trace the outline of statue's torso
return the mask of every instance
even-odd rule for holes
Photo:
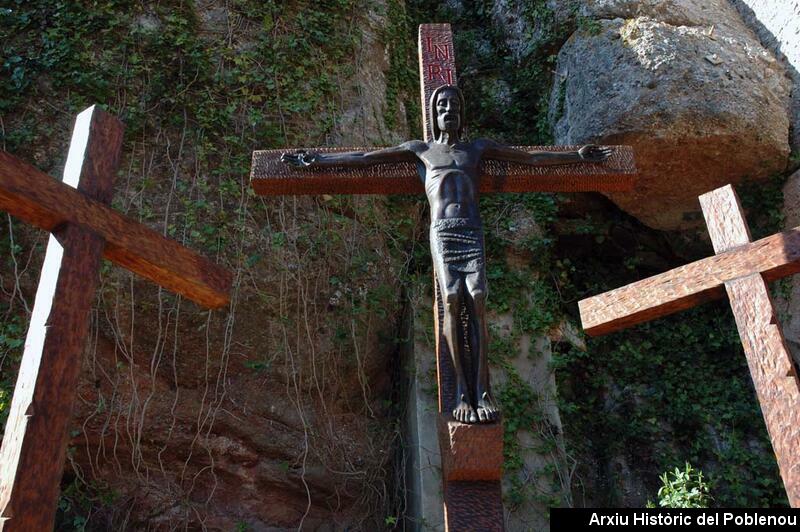
[[[479,177],[478,170],[481,154],[473,143],[460,142],[452,146],[434,142],[425,143],[425,148],[416,153],[421,162],[420,171],[431,208],[431,221],[447,218],[463,218],[471,220],[480,226],[480,216],[478,210]]]

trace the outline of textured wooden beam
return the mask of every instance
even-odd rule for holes
[[[699,200],[711,241],[715,254],[720,254],[751,243],[751,235],[739,199],[731,185],[727,185],[699,196]]]
[[[455,391],[455,372],[449,350],[441,329],[444,313],[444,309],[435,271],[433,275],[434,289],[434,334],[437,363],[437,378],[439,401],[439,445],[444,469],[442,477],[444,506],[445,532],[456,532],[464,530],[479,530],[488,532],[503,531],[503,513],[500,463],[494,462],[495,475],[463,466],[472,462],[471,444],[459,450],[464,442],[455,443],[455,455],[451,431],[458,437],[460,422],[446,423],[448,436],[444,437],[441,423],[452,418],[453,402]],[[419,52],[422,120],[424,140],[428,142],[432,140],[430,122],[430,96],[437,87],[444,84],[456,85],[456,71],[452,32],[449,24],[424,24],[419,27]],[[502,421],[497,422],[495,429],[472,431],[465,427],[467,438],[479,432],[493,440],[485,442],[488,448],[499,450],[502,456]],[[421,180],[411,164],[410,183],[424,193]],[[489,181],[484,179],[482,185]]]
[[[790,505],[794,508],[800,508],[800,384],[797,371],[783,337],[780,325],[776,322],[775,313],[766,283],[761,275],[755,274],[750,276],[730,281],[725,284],[758,399]]]
[[[796,368],[778,325],[766,282],[800,271],[800,227],[753,242],[738,199],[732,187],[729,185],[700,196],[700,202],[716,255],[597,296],[578,302],[584,329],[591,335],[604,334],[688,308],[706,300],[728,294],[761,408],[790,504],[800,508],[800,383]]]
[[[464,424],[452,419],[450,412],[439,414],[437,421],[438,438],[442,465],[442,476],[445,482],[466,481],[498,481],[502,479],[503,457],[503,427],[501,423],[481,424]]]
[[[423,139],[427,142],[432,140],[432,131],[430,121],[430,98],[435,89],[443,85],[457,85],[455,56],[452,31],[450,24],[424,24],[419,26],[418,37],[418,48],[419,68],[422,110],[422,123]]]
[[[77,224],[67,223],[60,226],[50,238],[33,309],[19,372],[0,453],[0,528],[5,531],[38,531],[53,530],[69,424],[81,363],[81,356],[88,329],[88,318],[95,295],[104,243],[103,238]],[[113,182],[119,160],[123,127],[115,118],[95,108],[91,108],[78,115],[61,187],[93,196],[98,204],[110,201]]]
[[[106,241],[103,257],[132,271],[143,277],[209,308],[217,308],[228,304],[232,276],[228,271],[189,249],[145,226],[126,217],[102,202],[51,177],[32,166],[0,150],[0,209],[48,232],[65,223],[70,223],[89,229]]]
[[[347,194],[423,194],[425,191],[415,165],[411,163],[380,164],[364,167],[297,168],[280,162],[280,155],[288,150],[266,150],[254,152],[251,173],[252,186],[259,195]],[[603,163],[556,166],[531,166],[504,162],[488,159],[482,164],[481,193],[504,192],[537,192],[623,191],[631,189],[635,183],[636,172],[632,148],[628,146],[615,146],[616,152]],[[517,148],[530,151],[539,150],[562,151],[578,150],[575,146],[523,146]],[[309,148],[305,150],[326,153],[338,153],[352,151],[368,151],[378,148]]]
[[[765,281],[771,281],[800,271],[800,226],[695,262],[596,296],[579,301],[580,314],[584,329],[590,336],[602,335],[693,307],[700,303],[721,297],[725,294],[724,283],[756,273],[763,274]]]
[[[795,508],[800,507],[800,381],[790,352],[784,340],[767,287],[761,273],[753,274],[724,282],[728,295],[762,412],[790,504]],[[729,185],[700,196],[700,200],[715,252],[722,253],[750,243],[750,233],[738,199],[732,187]]]
[[[485,532],[502,532],[504,528],[504,517],[501,482],[497,481],[458,481],[454,482],[444,482],[444,504],[445,532],[462,532],[466,531]]]

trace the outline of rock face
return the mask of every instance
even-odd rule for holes
[[[556,144],[600,143],[633,145],[641,178],[634,192],[608,195],[617,205],[653,228],[669,230],[701,224],[697,196],[724,184],[750,179],[762,179],[785,169],[789,152],[789,82],[784,69],[745,26],[736,10],[724,1],[674,0],[666,2],[598,0],[589,2],[582,8],[583,21],[559,53],[556,77],[550,103],[550,115],[555,128]]]
[[[492,7],[491,14],[494,25],[501,34],[514,60],[518,62],[522,61],[552,38],[550,34],[554,29],[569,23],[579,2],[578,0],[547,0],[544,6],[538,8],[532,7],[529,2],[518,0],[495,0]]]
[[[332,145],[346,146],[389,145],[400,144],[409,138],[408,129],[405,119],[405,108],[402,101],[397,101],[397,105],[394,129],[390,130],[383,119],[384,113],[387,108],[387,86],[385,72],[391,67],[383,34],[387,25],[386,7],[376,6],[364,13],[365,22],[359,29],[361,33],[361,45],[354,61],[356,67],[350,99],[345,102],[345,107],[329,140]]]
[[[755,31],[762,43],[783,61],[796,88],[800,83],[800,18],[800,3],[796,1],[774,0],[731,0],[739,11],[748,27]],[[793,151],[800,150],[800,91],[794,89],[792,93],[792,121],[794,125],[792,132],[791,144]]]
[[[733,0],[733,4],[737,7],[745,18],[745,22],[757,27],[759,36],[770,48],[784,56],[788,63],[796,68],[800,67],[800,13],[800,3],[795,1],[777,0]],[[752,16],[753,20],[748,20],[748,16]]]
[[[401,301],[395,265],[388,252],[384,232],[377,229],[387,218],[382,201],[374,198],[263,198],[248,208],[246,175],[236,176],[241,210],[248,213],[237,238],[238,251],[217,257],[237,273],[231,307],[211,314],[114,269],[105,275],[73,419],[71,464],[66,469],[111,494],[89,523],[99,529],[180,528],[252,531],[378,529],[391,510],[394,433],[391,429],[392,359],[399,323]],[[364,13],[362,45],[357,50],[355,75],[371,80],[365,87],[357,80],[343,80],[339,127],[332,128],[330,143],[349,145],[380,145],[389,133],[380,113],[386,101],[381,15]],[[203,32],[212,39],[244,24],[237,14],[216,2],[199,2],[196,8]],[[194,165],[193,150],[187,149],[176,173]]]

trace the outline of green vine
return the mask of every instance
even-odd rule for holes
[[[397,300],[396,287],[378,281],[387,256],[380,244],[384,229],[383,204],[356,199],[304,202],[299,210],[290,200],[257,200],[248,186],[252,150],[328,143],[351,96],[363,3],[357,0],[327,0],[319,3],[234,0],[220,10],[180,0],[146,3],[125,0],[90,2],[13,1],[0,10],[0,73],[11,82],[0,84],[0,146],[48,172],[63,163],[72,118],[85,107],[97,102],[126,123],[124,156],[114,207],[223,263],[243,278],[240,301],[270,309],[254,319],[268,322],[268,329],[249,333],[232,359],[222,339],[226,320],[240,331],[249,326],[235,321],[233,311],[210,315],[188,310],[178,329],[179,301],[175,296],[137,287],[133,306],[133,286],[126,274],[104,266],[99,308],[101,334],[123,348],[134,341],[119,322],[119,305],[130,304],[130,334],[134,334],[134,317],[158,328],[175,320],[175,333],[184,343],[209,342],[197,348],[208,375],[227,373],[255,380],[286,380],[287,367],[316,365],[332,374],[330,394],[337,407],[364,419],[364,441],[370,446],[356,469],[343,450],[343,443],[312,432],[305,449],[309,465],[342,469],[333,475],[341,484],[356,476],[369,488],[361,498],[350,499],[353,522],[383,522],[372,514],[390,515],[397,510],[387,472],[395,430],[383,421],[394,405],[372,400],[372,391],[386,385],[371,379],[383,369],[364,357],[390,348],[398,339],[388,335],[376,346],[369,342],[393,320],[387,311]],[[18,365],[18,343],[25,320],[14,282],[29,300],[37,281],[30,268],[18,280],[4,274],[14,269],[4,264],[0,320],[0,355],[5,357],[0,386],[0,416],[6,413],[6,399]],[[80,479],[64,484],[60,516],[66,529],[112,529],[119,523],[101,523],[102,507],[133,504],[130,499],[100,497],[98,486]],[[123,410],[149,420],[139,405],[120,404],[116,389],[127,384],[136,367],[150,367],[177,388],[181,372],[165,371],[168,356],[143,363],[120,356],[98,383],[113,390],[98,398],[95,417],[120,416]],[[409,83],[398,67],[408,50],[395,48],[388,80],[388,118]],[[199,516],[191,493],[193,482],[174,487],[183,512],[174,525],[194,527]],[[311,324],[326,350],[310,361],[302,341],[281,332],[301,330]],[[17,250],[3,258],[42,252],[31,230],[14,225]],[[319,301],[302,301],[310,279],[331,293],[331,311],[317,316]],[[167,475],[158,461],[142,461],[135,446],[132,460],[137,478]],[[211,389],[196,418],[213,423],[220,386]],[[309,381],[295,381],[301,411],[320,394]],[[302,487],[305,461],[288,456],[285,474]],[[393,27],[403,29],[402,4],[394,3],[388,18]],[[212,428],[199,422],[197,441],[201,447]],[[138,331],[140,350],[158,352]],[[336,271],[322,285],[314,276]]]

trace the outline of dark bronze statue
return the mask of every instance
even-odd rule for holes
[[[480,139],[470,142],[461,140],[464,123],[464,100],[461,91],[456,86],[445,85],[436,89],[431,96],[430,116],[434,138],[431,142],[409,141],[395,147],[366,152],[326,154],[306,152],[286,153],[280,158],[283,162],[301,167],[314,166],[362,166],[380,163],[415,162],[425,187],[431,210],[430,245],[437,280],[444,306],[443,334],[452,357],[456,376],[456,406],[452,413],[456,420],[464,423],[491,422],[498,418],[499,412],[490,392],[488,361],[488,336],[485,307],[487,294],[483,229],[478,207],[479,165],[482,157],[531,165],[558,165],[585,162],[591,163],[603,161],[612,153],[612,149],[588,145],[572,152],[524,152],[488,139]],[[470,376],[472,387],[468,386],[462,363],[464,350],[459,339],[464,337],[460,316],[463,304],[467,308],[469,345],[476,374]]]

